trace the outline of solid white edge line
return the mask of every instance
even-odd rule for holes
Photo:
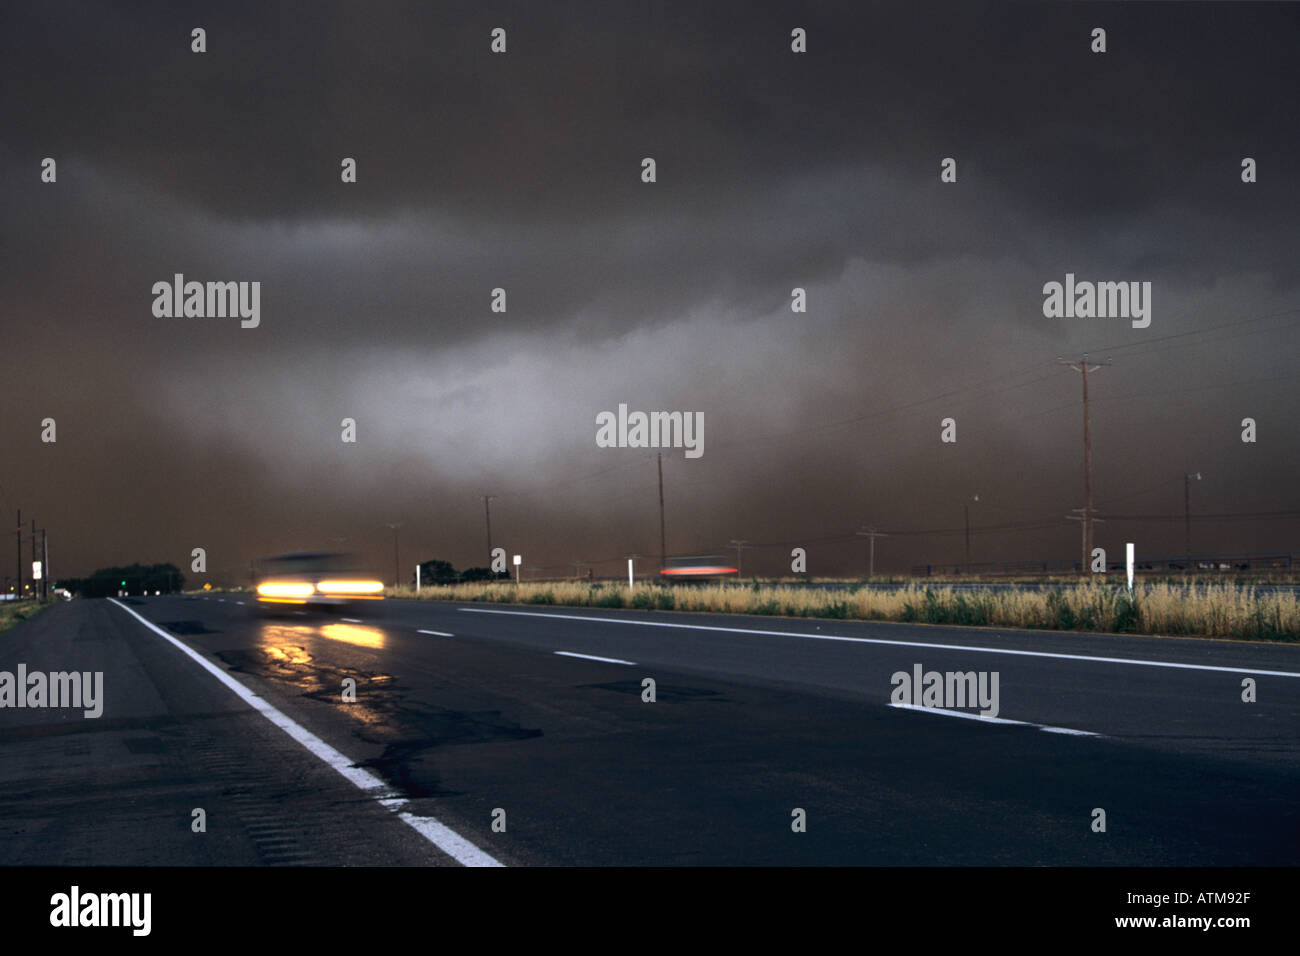
[[[1058,734],[1084,736],[1103,736],[1098,733],[1062,727],[1039,725],[1039,729],[1045,732]]]
[[[439,636],[451,637],[455,635],[450,633],[430,630],[418,629],[417,633]]]
[[[978,713],[921,705],[891,702],[889,706],[894,708],[927,712],[942,715],[975,720],[983,722],[1009,725],[1032,726],[1039,726],[1028,722],[990,716],[984,716]]]
[[[1032,722],[985,716],[975,713],[914,704],[897,703],[891,702],[889,706],[894,708],[926,712],[941,715],[976,720],[980,722],[1033,727],[1045,732],[1081,736],[1103,736],[1094,732],[1038,724]]]
[[[434,818],[414,815],[408,811],[409,801],[405,798],[392,796],[392,791],[384,781],[365,770],[355,766],[353,761],[306,729],[200,654],[117,600],[109,598],[110,602],[118,606],[197,663],[244,701],[359,789],[395,814],[440,850],[465,866],[503,866],[500,862]]]
[[[361,619],[349,618],[340,618],[341,622],[357,624],[363,623]]]
[[[1130,659],[1010,649],[894,640],[729,627],[559,614],[461,607],[457,609],[463,612],[565,619],[611,624],[620,624],[801,638],[819,640],[961,651],[1133,665],[1295,678],[1300,678],[1300,672],[1292,672],[1136,659]]]
[[[616,664],[635,666],[635,662],[573,652],[561,651],[552,652],[557,655],[584,659]]]

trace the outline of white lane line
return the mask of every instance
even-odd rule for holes
[[[347,623],[359,624],[363,622],[359,619],[351,618],[341,618],[340,620]]]
[[[448,632],[443,632],[431,630],[425,630],[421,629],[416,631],[418,633],[437,636],[453,637],[454,635]]]
[[[554,651],[556,655],[564,656],[617,664],[630,665],[634,666],[635,662],[624,660],[564,651]]]
[[[619,624],[799,638],[832,641],[920,648],[938,649],[1094,662],[1284,677],[1300,679],[1300,672],[1279,671],[1151,660],[1104,657],[990,647],[944,644],[781,631],[687,624],[534,612],[524,612],[477,608],[457,608],[462,612],[565,619],[610,624]]]
[[[1030,726],[1046,732],[1083,736],[1103,736],[1094,732],[1038,724],[1032,722],[993,717],[987,717],[975,712],[968,712],[921,705],[898,703],[892,703],[888,706],[895,708],[917,711],[921,711],[946,716],[977,720],[982,722],[1009,725]]]
[[[1045,732],[1068,735],[1093,736],[1103,736],[1099,733],[1067,728],[1052,726],[1039,725],[1039,729]]]
[[[235,603],[241,606],[243,606],[245,602],[241,601],[236,601]]]
[[[500,862],[434,818],[410,814],[408,799],[392,796],[392,791],[386,783],[369,772],[356,766],[353,761],[290,718],[188,646],[116,600],[108,599],[155,633],[166,640],[205,669],[244,701],[359,789],[390,810],[440,850],[466,866],[503,866]]]

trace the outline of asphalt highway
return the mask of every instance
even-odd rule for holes
[[[71,708],[0,708],[0,864],[647,865],[1255,865],[1300,863],[1300,646],[759,617],[387,600],[342,615],[293,611],[261,618],[243,595],[183,596],[67,601],[0,635],[0,672],[103,672],[102,715]],[[970,706],[898,706],[893,674],[922,672],[996,674],[997,717]]]

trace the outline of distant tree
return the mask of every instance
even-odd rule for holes
[[[461,582],[472,582],[495,579],[499,576],[493,572],[489,568],[483,567],[472,567],[464,570],[460,575]]]
[[[172,593],[181,589],[185,579],[181,571],[170,563],[155,564],[146,566],[136,563],[129,566],[97,569],[89,578],[62,580],[62,585],[77,594],[87,597],[116,596],[121,590],[131,594],[151,593],[157,591],[164,593]]]
[[[419,564],[421,584],[446,584],[455,583],[460,577],[451,563],[443,560],[432,559]],[[414,583],[414,575],[411,582]]]

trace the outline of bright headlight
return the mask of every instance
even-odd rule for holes
[[[375,594],[383,591],[383,585],[380,581],[366,580],[324,580],[317,583],[316,587],[318,591],[324,594]]]
[[[310,596],[314,590],[313,584],[302,582],[263,582],[257,586],[257,593],[261,596],[273,598],[305,598]]]

